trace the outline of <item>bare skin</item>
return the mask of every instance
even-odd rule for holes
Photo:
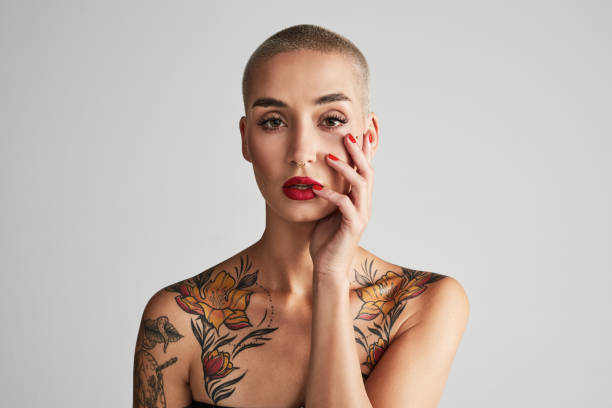
[[[252,292],[245,313],[252,325],[233,330],[221,325],[216,339],[228,333],[238,337],[221,349],[231,351],[239,340],[254,329],[275,328],[263,346],[240,352],[232,361],[234,367],[239,367],[228,374],[226,378],[237,378],[247,370],[246,375],[234,385],[235,391],[225,400],[216,401],[218,405],[237,407],[261,406],[296,407],[304,405],[305,387],[310,350],[312,315],[312,301],[308,294],[297,295],[269,288],[275,283],[265,274],[265,265],[255,266],[256,244],[213,267],[209,280],[224,272],[234,277],[235,268],[248,259],[252,264],[250,272],[258,271],[257,283],[248,289]],[[191,321],[197,322],[198,315],[185,312],[178,304],[176,298],[182,298],[177,286],[191,283],[196,277],[171,285],[155,295],[146,310],[151,319],[164,313],[183,337],[175,342],[169,342],[168,351],[163,353],[163,343],[157,344],[151,353],[161,365],[172,357],[177,357],[177,362],[164,370],[164,392],[166,401],[176,401],[176,406],[188,406],[192,400],[215,403],[206,390],[202,362],[202,349],[192,332]],[[366,350],[382,343],[382,353],[396,337],[421,320],[421,310],[427,303],[443,275],[431,274],[429,282],[421,286],[426,289],[413,297],[400,303],[405,305],[396,320],[388,327],[390,336],[386,336],[384,330],[378,334],[368,329],[377,330],[375,325],[384,326],[385,320],[381,314],[370,321],[360,317],[366,303],[359,295],[361,290],[373,287],[372,285],[363,285],[357,281],[371,273],[378,282],[390,282],[381,279],[389,270],[401,277],[394,279],[400,283],[404,268],[385,262],[361,247],[359,261],[354,266],[350,289],[351,314],[356,328],[353,346],[358,356],[361,370],[365,380],[377,364]]]
[[[388,263],[357,245],[370,217],[373,185],[372,159],[379,145],[378,119],[372,111],[364,118],[358,96],[358,84],[349,61],[339,55],[302,51],[276,55],[258,68],[248,105],[252,108],[239,120],[243,158],[253,164],[255,178],[266,203],[266,228],[260,240],[239,253],[189,279],[173,284],[153,296],[144,311],[135,357],[135,406],[187,407],[194,400],[234,407],[362,406],[373,407],[436,406],[467,321],[468,305],[464,290],[454,278]],[[309,201],[296,201],[284,196],[281,186],[291,176],[310,176],[325,186]],[[320,96],[341,94],[346,98],[332,98],[323,103],[314,103]],[[270,97],[286,106],[270,102]],[[331,161],[329,152],[339,159]]]

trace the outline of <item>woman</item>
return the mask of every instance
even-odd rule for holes
[[[437,405],[467,321],[469,305],[463,287],[452,277],[407,268],[386,262],[358,245],[370,217],[373,182],[372,158],[379,146],[379,122],[369,108],[369,69],[363,54],[346,38],[316,25],[297,25],[272,35],[254,52],[246,66],[243,79],[245,114],[239,121],[243,157],[252,164],[256,181],[266,203],[266,228],[259,241],[235,255],[190,278],[159,290],[146,305],[137,340],[134,369],[134,407],[201,407],[220,406],[243,407],[429,407]]]

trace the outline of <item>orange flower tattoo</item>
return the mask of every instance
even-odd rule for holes
[[[357,294],[363,303],[355,320],[364,320],[369,322],[363,331],[358,326],[354,324],[355,340],[366,352],[367,360],[361,364],[367,367],[371,372],[382,357],[391,340],[391,332],[396,322],[407,304],[406,300],[416,297],[425,291],[427,285],[444,278],[445,275],[411,269],[402,267],[402,273],[389,271],[384,275],[377,279],[378,270],[373,269],[373,258],[370,262],[366,260],[362,266],[362,272],[355,271],[355,280],[363,287],[356,289]],[[364,331],[376,336],[374,341],[369,340]],[[370,375],[362,372],[364,380]],[[379,324],[373,321],[380,316]]]
[[[233,364],[233,360],[243,351],[262,346],[272,338],[268,336],[279,328],[271,327],[272,317],[268,319],[267,327],[249,329],[242,331],[238,329],[252,326],[246,312],[252,294],[257,292],[246,290],[254,285],[259,286],[269,294],[267,290],[257,283],[258,270],[251,272],[252,264],[247,253],[246,260],[241,256],[239,265],[234,266],[235,276],[230,275],[224,270],[218,271],[211,281],[211,277],[217,265],[209,268],[192,278],[168,286],[165,290],[180,293],[175,298],[178,306],[186,312],[198,316],[191,319],[191,327],[195,338],[201,347],[201,357],[204,376],[204,386],[206,394],[216,403],[231,396],[235,390],[235,385],[244,378],[248,370],[242,370]],[[268,312],[267,307],[257,327],[265,323]],[[218,330],[223,326],[233,331],[221,335]],[[239,374],[235,378],[227,379],[231,374]],[[232,352],[222,351],[222,347]],[[167,333],[169,328],[164,327]],[[269,306],[273,308],[271,301]]]
[[[175,298],[179,306],[188,313],[203,315],[207,321],[218,331],[220,326],[223,324],[231,330],[235,330],[250,326],[252,326],[245,312],[250,300],[250,297],[253,292],[235,288],[235,279],[225,271],[221,271],[216,276],[214,280],[208,282],[200,289],[196,285],[188,284],[179,284],[178,289],[181,294]]]
[[[373,285],[361,288],[357,290],[357,294],[364,303],[359,311],[358,318],[365,320],[372,320],[382,313],[383,318],[397,305],[408,299],[415,297],[425,290],[422,280],[414,278],[410,280],[406,279],[404,275],[399,275],[389,270],[385,275],[378,279]]]

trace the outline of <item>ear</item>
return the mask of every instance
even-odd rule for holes
[[[239,123],[239,127],[241,135],[242,154],[245,159],[249,162],[252,162],[250,154],[248,150],[248,147],[246,139],[246,117],[242,116],[240,119]]]
[[[372,137],[371,148],[372,156],[374,156],[379,144],[380,136],[379,129],[379,125],[377,117],[374,112],[370,112],[370,113],[366,122],[364,134],[369,133]]]

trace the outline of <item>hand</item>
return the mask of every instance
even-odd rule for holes
[[[374,171],[371,165],[371,145],[368,131],[362,138],[362,146],[359,146],[359,141],[353,142],[350,134],[344,137],[344,143],[358,170],[356,170],[343,160],[334,160],[328,155],[326,159],[329,165],[342,174],[350,182],[351,188],[349,194],[342,194],[324,186],[321,190],[312,189],[315,194],[337,205],[337,209],[329,215],[318,221],[311,238],[310,245],[310,252],[313,262],[314,273],[320,277],[324,275],[333,279],[350,281],[349,273],[353,259],[356,254],[359,242],[371,215],[371,203]]]

